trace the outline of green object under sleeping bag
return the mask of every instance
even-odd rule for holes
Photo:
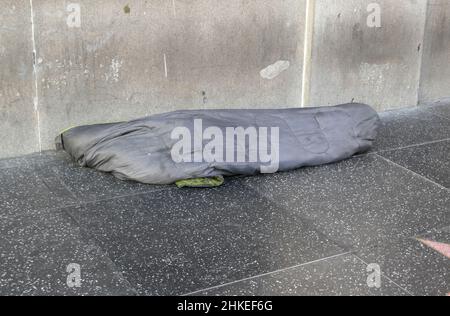
[[[181,180],[176,182],[176,186],[179,188],[187,187],[198,188],[205,188],[216,187],[220,186],[224,183],[224,179],[221,175],[216,177],[208,178],[201,178],[191,179]]]

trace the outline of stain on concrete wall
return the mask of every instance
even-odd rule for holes
[[[277,62],[267,67],[260,72],[261,77],[265,79],[272,80],[279,76],[280,75],[290,67],[290,62],[288,61],[277,61]]]
[[[420,94],[420,102],[425,103],[435,101],[446,97],[450,97],[450,1],[446,0],[429,0],[428,7],[427,20],[424,45]]]
[[[34,93],[33,82],[31,19],[31,12],[28,0],[1,0],[0,22],[0,129],[1,133],[0,142],[0,157],[16,156],[33,152],[39,151],[36,125],[36,117],[33,104]]]
[[[425,22],[426,0],[404,0],[400,1],[382,0],[318,0],[316,4],[316,10],[312,62],[311,88],[309,105],[329,105],[350,102],[363,102],[374,105],[378,110],[417,105],[417,101],[422,51],[418,48],[422,43]],[[376,15],[379,8],[381,15]]]
[[[294,107],[300,105],[305,4],[305,0],[195,0],[157,0],[145,1],[131,0],[126,2],[115,0],[73,0],[79,4],[81,18],[77,18],[74,7],[68,9],[69,1],[43,0],[35,2],[36,44],[38,48],[38,56],[42,61],[38,66],[42,136],[44,149],[52,148],[54,138],[60,130],[76,125],[125,120],[178,109],[219,108],[269,108]],[[260,70],[280,60],[288,60],[291,66],[270,81],[261,78]]]

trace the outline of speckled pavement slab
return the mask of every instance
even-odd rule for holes
[[[225,186],[213,189],[179,189],[169,186],[149,186],[122,182],[110,176],[79,167],[63,153],[50,152],[0,161],[0,295],[162,295],[166,294],[247,295],[445,295],[450,292],[448,251],[449,247],[450,199],[448,184],[449,131],[448,106],[441,104],[436,107],[424,107],[385,113],[381,115],[384,122],[376,148],[371,153],[336,164],[272,175],[227,179]],[[67,266],[73,263],[80,265],[83,280],[81,288],[67,287]],[[367,284],[368,268],[372,264],[380,265],[382,285],[380,289]]]
[[[60,211],[44,211],[29,211],[25,214],[19,213],[9,216],[0,216],[0,260],[1,264],[0,273],[0,295],[61,295],[134,295],[134,291],[127,281],[118,273],[110,259],[103,253],[99,247],[81,237],[79,229],[67,215]],[[68,277],[67,268],[74,263],[80,265],[82,274],[81,288],[67,286]]]
[[[85,235],[95,240],[98,244],[116,264],[123,275],[133,284],[140,294],[151,295],[181,295],[213,286],[272,271],[342,253],[342,249],[313,229],[297,215],[286,211],[259,195],[252,189],[230,180],[226,185],[220,188],[204,190],[192,189],[183,190],[173,189],[140,196],[92,204],[77,208],[71,208],[67,211],[79,222]]]
[[[392,163],[377,155],[369,155],[334,164],[320,167],[302,169],[292,172],[241,179],[245,184],[253,187],[263,196],[289,212],[302,217],[323,234],[332,239],[345,249],[352,250],[367,246],[379,239],[403,236],[405,237],[414,236],[424,231],[450,223],[450,196],[448,190],[432,183]]]
[[[77,202],[70,191],[65,187],[54,173],[48,169],[42,169],[23,165],[10,168],[0,169],[0,214],[5,215],[10,213],[13,214],[24,212],[27,210],[60,207]]]

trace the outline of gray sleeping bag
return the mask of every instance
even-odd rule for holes
[[[370,149],[375,138],[380,121],[376,112],[369,106],[361,104],[347,104],[333,107],[284,109],[276,110],[207,110],[179,111],[152,116],[128,122],[75,127],[63,133],[57,138],[57,144],[70,154],[80,165],[111,173],[119,179],[136,181],[151,184],[171,184],[180,180],[237,175],[250,175],[290,170],[306,166],[320,165],[339,161]]]

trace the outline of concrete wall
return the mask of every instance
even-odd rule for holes
[[[62,129],[77,125],[125,120],[176,109],[221,108],[271,108],[325,105],[354,101],[372,104],[379,110],[416,105],[418,101],[420,71],[422,67],[421,101],[450,96],[450,67],[447,61],[450,50],[449,2],[445,0],[429,0],[427,17],[427,0],[126,0],[0,0],[3,9],[0,13],[0,126],[4,135],[0,140],[0,157],[14,156],[53,148],[53,140]],[[367,23],[371,3],[378,3],[381,13],[381,26],[370,28]],[[36,52],[35,65],[32,58],[34,48]]]
[[[429,0],[428,7],[424,53],[422,67],[422,73],[420,93],[420,102],[425,103],[432,102],[442,98],[450,96],[450,0]]]
[[[38,151],[37,119],[33,104],[34,97],[31,31],[29,0],[1,0],[0,21],[0,129],[1,133],[0,140],[0,157],[21,155],[28,152]]]
[[[51,148],[58,131],[74,125],[125,120],[151,114],[180,109],[196,108],[293,107],[300,105],[303,52],[303,27],[305,2],[296,0],[154,0],[150,1],[134,0],[127,1],[109,0],[77,0],[81,9],[81,28],[67,26],[67,2],[59,0],[35,1],[34,10],[35,14],[36,44],[38,48],[38,79],[43,149]],[[280,60],[289,63],[289,68],[272,80],[262,78],[259,71]]]
[[[421,59],[422,53],[421,49],[425,23],[426,1],[422,0],[317,0],[313,42],[312,61],[311,88],[308,105],[329,105],[350,102],[361,102],[370,104],[381,110],[399,107],[412,106],[417,104]],[[374,23],[372,17],[375,12],[369,5],[377,2],[380,10],[381,24]]]

